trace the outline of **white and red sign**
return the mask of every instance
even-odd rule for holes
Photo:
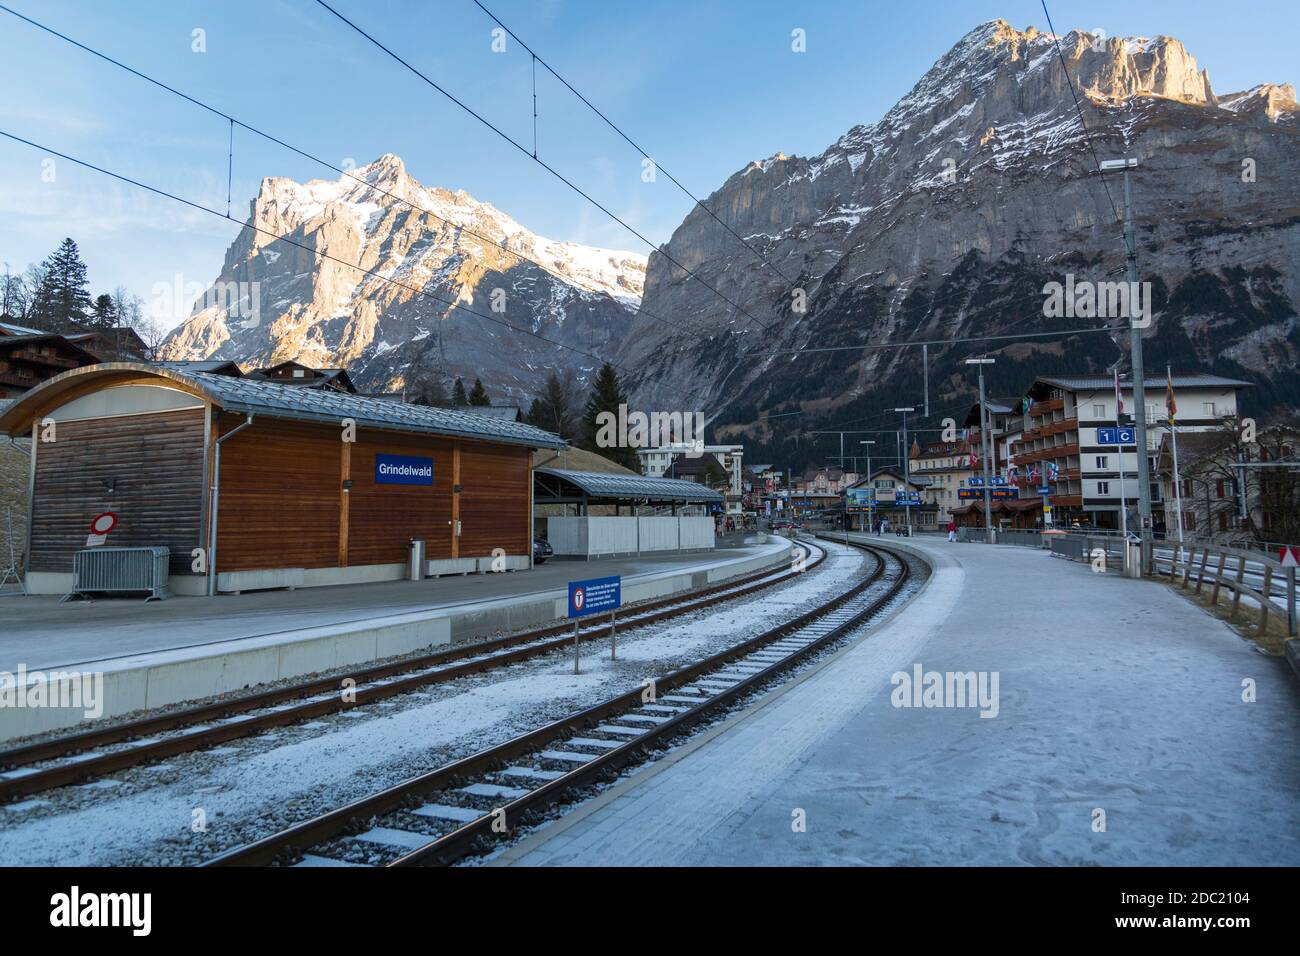
[[[1300,546],[1281,546],[1279,549],[1279,559],[1282,567],[1300,567]]]
[[[118,525],[118,516],[112,512],[104,512],[94,517],[90,524],[90,533],[87,538],[86,547],[92,547],[104,544],[108,534]]]

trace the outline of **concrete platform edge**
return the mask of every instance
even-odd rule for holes
[[[85,717],[83,708],[0,706],[0,742],[136,712],[214,696],[263,684],[387,658],[502,631],[547,625],[567,616],[567,595],[561,590],[552,589],[515,598],[381,617],[168,651],[161,651],[49,669],[44,682],[51,686],[60,673],[102,675],[103,713],[94,719]],[[627,579],[622,592],[627,603],[658,598],[785,564],[792,546],[786,540],[787,547],[754,556],[729,560],[705,569],[660,571]]]

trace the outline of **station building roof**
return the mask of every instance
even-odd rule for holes
[[[722,494],[693,481],[622,474],[574,471],[538,467],[534,472],[544,486],[549,485],[556,491],[552,500],[586,499],[595,502],[642,502],[720,503],[726,500]]]
[[[360,427],[429,434],[538,448],[563,449],[567,444],[556,435],[526,424],[456,411],[448,408],[411,405],[330,390],[310,389],[268,381],[138,363],[101,363],[57,375],[26,393],[0,416],[0,431],[14,436],[27,432],[32,421],[64,393],[72,396],[99,382],[105,387],[126,383],[139,384],[151,376],[170,383],[209,401],[228,412],[266,416],[272,418],[336,424],[349,417]]]

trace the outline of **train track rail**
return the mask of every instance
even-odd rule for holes
[[[573,646],[572,624],[564,623],[470,644],[327,677],[265,690],[0,751],[0,803],[66,785],[86,782],[118,771],[372,703],[387,698],[499,668]],[[580,642],[607,639],[615,628],[620,633],[705,609],[791,581],[826,560],[826,549],[812,545],[801,569],[764,570],[743,578],[628,607],[615,622],[588,623],[579,635]]]
[[[877,559],[873,570],[841,595],[777,627],[611,699],[247,845],[227,851],[204,865],[375,865],[398,866],[450,864],[465,855],[488,850],[523,823],[582,788],[600,782],[711,717],[848,635],[888,605],[907,586],[910,562],[884,547],[853,543]]]

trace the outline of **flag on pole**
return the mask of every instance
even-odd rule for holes
[[[1171,425],[1174,424],[1176,415],[1176,403],[1172,383],[1171,371],[1167,366],[1167,388],[1165,400],[1168,420]]]
[[[1035,404],[1034,400],[1030,396],[1025,396],[1022,403],[1023,412],[1026,414],[1031,414]]]
[[[1120,386],[1119,372],[1117,367],[1114,371],[1114,389],[1117,406],[1116,414],[1117,418],[1123,414],[1124,408]]]

